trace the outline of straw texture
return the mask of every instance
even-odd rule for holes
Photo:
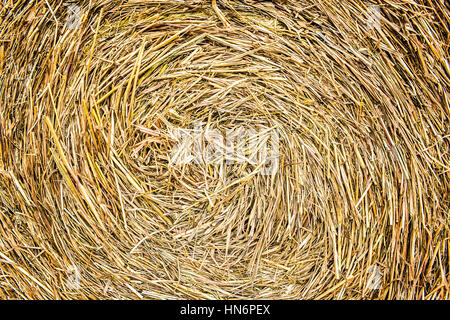
[[[234,0],[142,1],[4,1],[0,13],[0,298],[53,299],[449,299],[450,262],[449,183],[450,176],[449,35],[450,20],[448,2],[441,0],[403,0],[375,2],[329,0],[269,1]],[[196,163],[173,165],[169,159],[176,144],[172,132],[177,128],[192,128],[201,121],[205,130],[231,131],[241,129],[276,130],[280,138],[278,171],[270,175],[261,174],[262,167],[249,161],[223,165]]]

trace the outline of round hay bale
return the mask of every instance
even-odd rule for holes
[[[0,297],[30,299],[72,298],[142,299],[449,299],[449,181],[450,175],[449,134],[449,4],[436,0],[366,2],[329,0],[277,1],[228,0],[148,1],[92,1],[74,2],[50,1],[6,1],[1,11],[0,62]]]

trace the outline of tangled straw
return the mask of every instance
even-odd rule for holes
[[[3,1],[1,12],[0,61],[0,297],[30,299],[110,298],[127,299],[274,299],[449,299],[450,262],[449,241],[450,132],[449,127],[449,6],[444,0],[392,0],[373,3],[356,0],[295,0],[275,1],[229,0],[174,0],[86,1]],[[170,133],[177,128],[192,129],[197,122],[220,132],[237,129],[274,130],[279,134],[279,168],[271,175],[261,175],[262,166],[245,161],[222,165],[196,163],[172,165],[169,158],[176,143]]]

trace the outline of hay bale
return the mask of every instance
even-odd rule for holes
[[[59,298],[234,299],[239,298],[282,299],[363,299],[448,298],[449,247],[449,62],[449,5],[439,0],[365,2],[332,0],[312,1],[191,0],[187,1],[113,1],[106,0],[68,3],[61,1],[9,1],[1,10],[0,55],[0,298]],[[233,137],[238,159],[221,146],[221,137]],[[194,156],[194,161],[173,161],[174,149]],[[265,174],[264,147],[277,168]],[[209,145],[215,150],[213,162],[204,160]],[[218,145],[204,137],[218,134]]]

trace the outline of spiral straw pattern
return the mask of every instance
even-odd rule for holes
[[[33,299],[449,299],[449,194],[450,162],[449,97],[449,6],[441,0],[363,2],[358,0],[287,0],[283,1],[217,0],[151,0],[66,2],[67,1],[4,1],[1,11],[0,54],[0,298]],[[214,146],[205,136],[212,132],[231,141],[242,157],[233,161],[205,162],[205,145]],[[179,163],[172,162],[176,146],[202,160]],[[180,145],[174,132],[180,129],[192,138],[196,127],[195,141]],[[266,172],[263,154],[276,155],[274,170]],[[217,160],[224,156],[219,149]]]

